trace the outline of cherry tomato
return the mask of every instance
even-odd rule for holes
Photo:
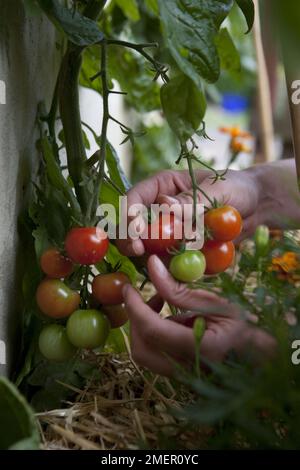
[[[204,217],[204,222],[206,227],[209,231],[213,239],[219,241],[229,241],[233,240],[238,237],[241,232],[242,228],[242,219],[240,213],[236,209],[228,205],[226,205],[221,207],[209,210]]]
[[[123,298],[122,289],[125,284],[130,282],[128,276],[122,272],[112,272],[114,273],[103,274],[97,275],[94,279],[92,285],[92,292],[93,296],[100,304],[107,305],[115,305],[123,303]]]
[[[55,324],[50,324],[43,328],[40,334],[39,339],[39,348],[44,357],[51,361],[62,362],[67,360],[71,358],[75,353],[76,349],[70,342],[68,338],[66,333],[66,329],[61,325]]]
[[[42,270],[48,277],[57,279],[64,278],[68,276],[73,272],[74,266],[71,260],[66,257],[60,253],[58,249],[54,248],[48,248],[42,255],[40,261],[40,265]]]
[[[148,224],[147,233],[145,233],[146,238],[143,238],[143,242],[145,249],[146,253],[150,254],[163,255],[167,254],[169,249],[175,248],[179,246],[182,238],[182,222],[172,214],[160,214],[152,224]],[[180,239],[177,238],[178,235]]]
[[[104,345],[109,333],[110,328],[108,320],[104,314],[97,310],[91,309],[89,310],[78,310],[73,313],[68,320],[67,325],[67,334],[70,341],[73,345],[79,348],[90,349],[94,349]]]
[[[128,313],[124,304],[119,304],[121,305],[106,305],[103,309],[103,311],[108,318],[109,322],[110,322],[111,328],[118,328],[124,325],[128,320]]]
[[[211,240],[207,240],[202,249],[202,253],[204,254],[206,261],[206,267],[205,274],[217,274],[222,272],[226,270],[232,263],[234,258],[235,252],[234,244],[231,241],[227,242],[222,242]]]
[[[75,263],[83,265],[92,265],[102,260],[107,252],[109,245],[109,241],[106,233],[101,228],[95,227],[79,227],[71,229],[66,238],[65,243],[65,249],[70,259]]]
[[[36,299],[38,306],[43,313],[48,316],[54,318],[63,318],[72,314],[78,307],[80,303],[80,295],[76,292],[72,290],[61,281],[54,279],[45,279],[39,284],[36,294]]]
[[[174,278],[180,281],[185,282],[193,282],[199,280],[203,275],[205,271],[206,264],[204,255],[199,251],[193,250],[189,250],[177,255],[172,258],[170,264],[169,269]]]

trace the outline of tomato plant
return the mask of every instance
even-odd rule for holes
[[[118,328],[124,325],[128,320],[129,319],[127,310],[125,305],[124,304],[121,304],[117,305],[106,305],[103,309],[103,311],[108,318],[110,323],[111,328]]]
[[[233,242],[229,241],[227,242],[223,242],[211,240],[207,240],[201,250],[205,257],[206,263],[206,267],[205,274],[217,274],[223,272],[230,267],[234,259],[235,252],[235,248]]]
[[[169,268],[171,273],[175,279],[184,282],[193,282],[199,280],[203,275],[205,271],[206,265],[205,257],[200,251],[192,250],[188,250],[184,252],[173,257],[171,260]]]
[[[179,246],[182,239],[182,222],[172,214],[160,214],[152,223],[148,225],[146,232],[146,237],[142,240],[147,254],[165,255],[168,254],[169,250],[173,249]]]
[[[103,313],[97,310],[91,309],[89,310],[78,310],[73,313],[68,320],[67,325],[67,335],[71,343],[78,348],[90,349],[94,349],[104,345],[109,333],[109,321]]]
[[[123,298],[122,289],[125,284],[130,282],[129,278],[125,273],[121,272],[112,272],[114,273],[101,274],[96,276],[93,281],[92,286],[92,292],[93,296],[100,304],[105,305],[115,305],[123,303]]]
[[[221,241],[232,241],[240,235],[242,228],[242,219],[240,213],[232,206],[225,205],[223,206],[211,209],[205,213],[204,220],[205,226],[208,231],[210,235],[214,240]]]
[[[53,318],[62,318],[67,317],[73,313],[79,306],[80,302],[80,296],[77,292],[72,290],[61,281],[54,279],[44,279],[39,285],[36,294],[36,298],[37,304],[41,311],[46,315]]]
[[[100,262],[104,257],[109,247],[109,243],[107,235],[101,228],[93,227],[78,227],[70,230],[70,231],[67,235],[65,242],[65,248],[68,255],[73,262],[83,265],[91,265]]]
[[[40,265],[43,272],[50,278],[54,278],[58,279],[67,277],[73,272],[74,268],[72,261],[61,253],[58,249],[54,248],[50,248],[44,251],[40,259]]]
[[[67,360],[74,356],[76,349],[70,342],[67,336],[66,330],[64,326],[56,324],[49,324],[43,328],[40,334],[39,339],[39,348],[41,352],[45,358],[51,361],[62,362]]]

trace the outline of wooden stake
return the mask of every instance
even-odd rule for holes
[[[275,157],[274,150],[274,135],[272,111],[271,96],[268,76],[262,40],[260,21],[259,4],[258,0],[254,0],[255,10],[255,17],[253,29],[255,49],[256,53],[258,77],[258,92],[259,110],[261,129],[261,135],[263,155],[263,161],[268,162],[273,161]]]

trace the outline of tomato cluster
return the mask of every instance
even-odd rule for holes
[[[48,360],[57,361],[64,361],[70,359],[75,353],[78,348],[92,349],[104,346],[111,327],[115,328],[123,325],[128,319],[127,313],[123,303],[122,289],[125,283],[130,282],[126,274],[119,272],[113,272],[96,275],[91,284],[88,301],[71,287],[74,280],[80,273],[81,266],[93,265],[103,260],[109,247],[109,241],[105,232],[101,229],[94,227],[77,227],[70,230],[66,237],[63,252],[54,247],[45,250],[40,259],[40,266],[45,276],[39,285],[36,292],[36,302],[42,314],[60,322],[48,324],[42,329],[39,339],[39,347],[41,352]],[[89,287],[85,285],[82,291],[87,292]],[[82,278],[79,283],[82,285]]]
[[[206,237],[204,245],[201,251],[193,250],[184,250],[173,256],[170,262],[169,269],[174,278],[182,282],[193,282],[199,280],[204,274],[213,275],[223,272],[232,264],[235,254],[235,248],[233,242],[240,234],[242,229],[242,219],[240,213],[233,207],[228,205],[224,205],[219,207],[215,207],[209,210],[205,213],[204,220]],[[175,230],[182,222],[173,216],[164,218],[162,214],[152,225],[148,227],[148,233],[156,233],[156,238],[149,237],[143,241],[147,253],[161,256],[169,254],[177,250],[183,242],[175,237]],[[154,228],[153,232],[150,230]]]

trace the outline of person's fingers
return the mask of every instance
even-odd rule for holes
[[[258,192],[253,181],[251,181],[249,175],[245,172],[229,170],[225,176],[225,179],[214,182],[209,175],[201,181],[201,189],[208,195],[210,199],[215,199],[220,203],[233,205],[240,213],[243,219],[246,219],[255,212],[258,202]],[[202,202],[209,207],[210,204],[203,194]]]
[[[159,194],[167,194],[171,196],[175,196],[179,193],[189,190],[191,185],[190,182],[190,178],[188,172],[184,171],[165,170],[145,180],[138,183],[131,189],[127,192],[127,202],[128,208],[135,204],[142,204],[147,207],[156,202]]]
[[[157,256],[153,255],[148,259],[148,269],[149,275],[159,295],[171,304],[177,307],[188,310],[195,310],[205,315],[216,314],[228,317],[232,317],[237,315],[234,306],[230,304],[227,300],[221,298],[214,293],[205,291],[201,289],[190,290],[186,285],[175,280],[161,261]]]
[[[152,349],[166,353],[174,357],[175,353],[177,358],[181,358],[185,360],[189,358],[193,358],[195,349],[193,331],[189,328],[177,324],[161,318],[147,305],[146,305],[141,297],[132,286],[128,285],[123,288],[124,299],[130,319],[134,324],[133,328],[137,328],[140,334],[144,340]]]
[[[140,329],[135,326],[133,321],[131,324],[131,355],[133,360],[140,366],[145,367],[149,369],[153,372],[160,375],[169,376],[173,376],[173,366],[168,359],[154,349],[148,346],[148,345],[140,334]]]

